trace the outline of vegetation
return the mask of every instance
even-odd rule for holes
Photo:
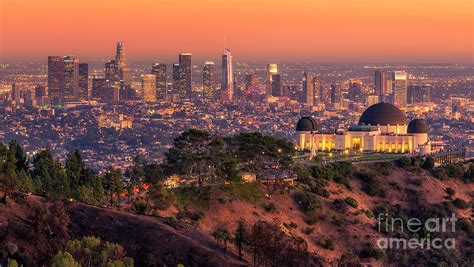
[[[126,257],[126,253],[122,246],[114,243],[104,242],[99,238],[92,236],[87,236],[79,240],[72,240],[68,242],[65,248],[65,252],[58,252],[53,259],[53,266],[96,266],[105,267],[114,266],[133,267],[134,263],[133,259]],[[67,265],[60,265],[65,264]]]

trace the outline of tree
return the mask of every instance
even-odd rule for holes
[[[117,243],[104,242],[99,238],[92,236],[86,236],[79,240],[70,240],[66,245],[66,251],[82,266],[113,266],[133,267],[134,263],[133,259],[126,257],[126,253],[123,247]]]
[[[13,162],[10,152],[8,158],[4,161],[0,163],[0,191],[3,191],[3,195],[2,202],[5,203],[7,198],[9,194],[17,190],[18,186],[18,181],[16,176],[14,161]]]
[[[224,253],[226,253],[227,247],[227,241],[228,241],[230,237],[229,232],[225,229],[217,229],[213,234],[214,238],[215,236],[216,241],[222,240],[224,244]]]
[[[17,170],[26,170],[27,168],[27,159],[24,150],[16,140],[12,140],[9,145],[8,151],[9,157],[11,153],[11,157],[12,156],[14,160],[14,164]]]
[[[71,254],[67,252],[64,252],[64,253],[60,251],[54,257],[51,264],[51,267],[80,267],[81,265],[76,261],[75,260]]]
[[[170,206],[173,201],[173,195],[167,190],[166,190],[160,182],[155,182],[154,184],[150,184],[146,196],[146,200],[147,212],[150,208],[151,207],[156,208],[161,210],[165,210],[166,209]]]
[[[37,193],[45,196],[52,199],[64,199],[70,197],[70,184],[66,173],[62,165],[58,161],[53,158],[52,152],[48,149],[46,149],[37,154],[33,160],[33,168],[32,175],[33,181],[35,185]]]
[[[247,226],[246,225],[245,221],[242,219],[238,221],[237,229],[235,230],[234,237],[234,241],[238,249],[239,256],[239,260],[242,260],[242,255],[243,257],[242,251],[245,244],[247,244],[248,240]]]
[[[124,191],[124,187],[122,175],[121,171],[119,169],[109,168],[106,172],[103,179],[104,181],[104,190],[106,193],[110,198],[110,204],[113,205],[113,197],[116,196],[117,198],[118,203],[120,206],[121,199],[120,194]]]

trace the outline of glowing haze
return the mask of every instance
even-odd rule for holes
[[[218,59],[225,46],[231,48],[236,60],[277,61],[356,62],[434,62],[473,63],[473,0],[247,0],[0,0],[0,60],[33,59],[43,59],[48,55],[76,54],[82,59],[105,59],[113,56],[115,41],[124,41],[127,47],[127,57],[131,60],[176,60],[178,52],[192,52],[197,60]]]

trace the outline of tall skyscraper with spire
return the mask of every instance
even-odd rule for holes
[[[225,49],[222,58],[222,74],[221,89],[222,97],[226,100],[231,100],[233,99],[234,89],[234,79],[233,72],[232,57],[231,53],[229,49]]]
[[[129,74],[130,72],[126,65],[126,61],[125,46],[123,42],[119,42],[116,44],[115,67],[116,76],[120,85],[120,96],[122,100],[128,100],[132,98],[132,95],[130,85],[130,81]]]

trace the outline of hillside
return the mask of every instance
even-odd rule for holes
[[[71,238],[78,238],[89,235],[97,236],[104,240],[120,244],[125,248],[128,256],[135,259],[135,266],[175,266],[180,263],[189,266],[203,265],[212,266],[239,266],[244,265],[235,255],[229,252],[225,254],[215,241],[202,234],[191,226],[181,223],[154,217],[142,216],[129,213],[100,208],[78,203],[65,204],[65,210],[69,216],[70,222],[67,235]],[[37,211],[43,206],[52,206],[52,203],[44,203],[42,198],[31,196],[17,204],[11,200],[7,206],[0,204],[0,216],[3,220],[0,225],[2,241],[0,249],[0,260],[9,254],[8,250],[15,246],[18,250],[20,257],[26,260],[28,266],[39,266],[48,262],[48,258],[44,253],[56,251],[65,236],[60,236],[53,227],[54,223],[49,223],[47,236],[45,237],[48,242],[41,242],[41,237],[36,230],[41,224],[41,220],[37,220]],[[42,244],[38,246],[37,241]]]
[[[472,229],[472,202],[474,198],[474,183],[466,183],[460,179],[440,179],[433,176],[431,172],[423,169],[404,169],[389,163],[385,167],[390,166],[390,170],[382,170],[382,166],[376,164],[356,165],[353,172],[375,174],[384,194],[371,196],[367,192],[367,183],[361,179],[353,178],[342,184],[330,179],[323,188],[330,194],[326,197],[310,194],[314,201],[314,212],[305,212],[303,204],[295,200],[299,194],[308,194],[306,185],[291,186],[286,190],[276,191],[269,200],[261,196],[257,202],[233,196],[224,190],[215,192],[207,206],[194,203],[179,203],[168,210],[160,213],[164,216],[180,216],[179,210],[185,210],[189,213],[202,213],[202,218],[191,222],[204,232],[211,235],[218,229],[236,229],[238,221],[242,219],[250,225],[259,221],[278,222],[287,234],[303,238],[308,246],[308,251],[321,257],[325,265],[345,263],[371,263],[377,266],[384,266],[395,262],[400,253],[416,253],[405,256],[407,266],[413,260],[432,260],[451,264],[473,262]],[[372,213],[384,207],[390,215],[407,216],[424,218],[427,213],[432,217],[449,217],[452,210],[464,222],[470,222],[471,230],[459,229],[460,222],[456,225],[458,231],[455,235],[459,243],[456,251],[441,251],[429,252],[421,250],[406,252],[397,250],[385,251],[383,257],[371,254],[378,238],[388,236],[377,230],[377,218]],[[353,198],[357,202],[356,207],[345,204],[337,199]],[[447,188],[454,190],[455,194],[451,200],[447,198]],[[461,200],[471,204],[465,207],[455,207]],[[252,255],[247,253],[245,258],[251,262]]]

